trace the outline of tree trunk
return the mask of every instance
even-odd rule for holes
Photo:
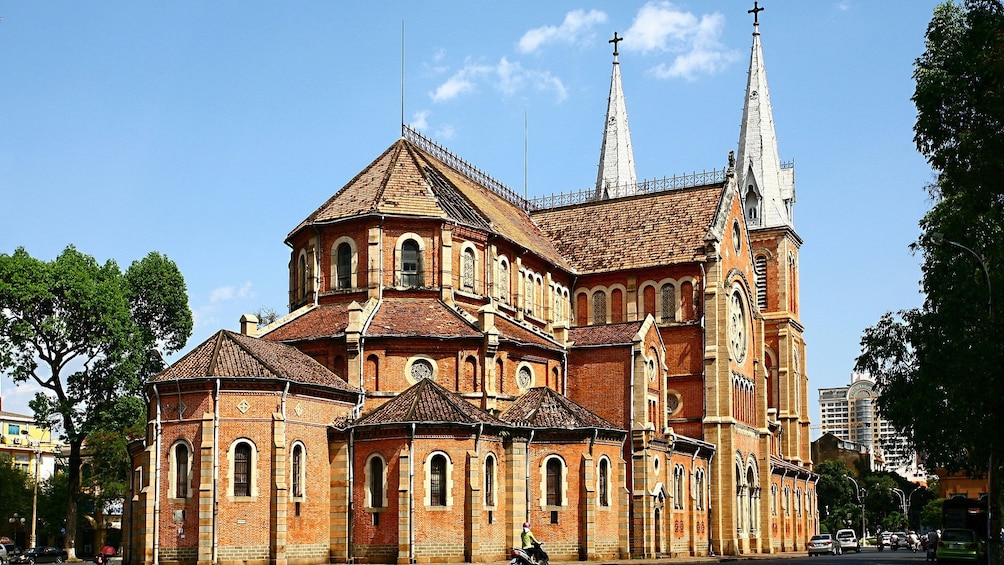
[[[67,510],[65,527],[64,548],[67,553],[67,561],[76,559],[75,545],[78,517],[78,503],[81,480],[81,440],[74,440],[69,443],[70,451],[68,463],[68,487]]]

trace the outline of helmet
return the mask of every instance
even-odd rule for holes
[[[524,522],[523,524],[523,528],[530,528],[530,523],[528,522]]]

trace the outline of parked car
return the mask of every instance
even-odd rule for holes
[[[21,553],[19,548],[14,544],[0,544],[4,549],[6,553],[5,563],[11,563],[13,559]]]
[[[829,534],[820,534],[812,537],[807,544],[808,555],[812,556],[822,554],[840,555],[842,551],[840,544]]]
[[[861,547],[855,532],[851,529],[842,529],[837,531],[836,538],[840,545],[842,551],[854,551],[860,554]]]
[[[67,557],[67,552],[60,548],[49,546],[40,546],[26,550],[10,562],[15,565],[19,564],[30,565],[34,565],[37,563],[62,563],[66,561]]]
[[[6,548],[4,544],[0,544],[0,565],[7,565],[9,558]]]
[[[986,562],[986,549],[982,540],[977,536],[976,532],[970,529],[959,529],[949,528],[943,530],[936,550],[936,561],[940,564],[954,562],[974,563],[978,564]]]

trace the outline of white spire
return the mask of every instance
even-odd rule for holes
[[[736,170],[747,223],[751,229],[788,226],[793,228],[792,208],[795,200],[794,185],[794,170],[790,168],[782,169],[779,156],[761,44],[757,12],[764,10],[755,4],[749,12],[754,14],[753,44],[736,163]]]
[[[636,193],[637,180],[625,101],[621,81],[618,57],[617,42],[624,40],[615,34],[610,43],[614,44],[614,57],[610,91],[596,184],[596,196],[601,199],[632,195]]]

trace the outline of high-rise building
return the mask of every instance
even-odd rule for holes
[[[910,447],[904,436],[880,416],[877,403],[878,393],[869,375],[854,373],[851,377],[851,385],[819,389],[820,423],[820,434],[831,433],[840,439],[861,445],[872,453],[875,470],[885,470],[895,472],[913,481],[922,481],[926,479],[926,473],[917,455]]]

